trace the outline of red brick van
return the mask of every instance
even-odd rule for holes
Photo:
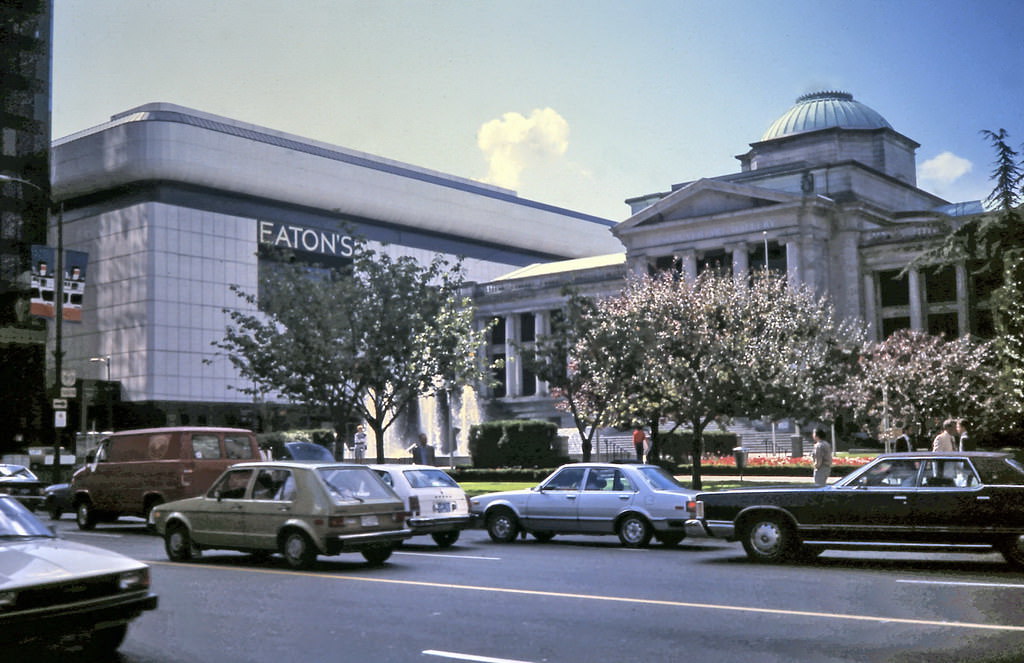
[[[204,427],[175,427],[120,431],[111,434],[102,440],[96,450],[89,455],[86,465],[76,471],[72,479],[72,498],[79,529],[91,530],[99,520],[114,521],[124,514],[148,519],[151,508],[162,503],[203,494],[226,467],[238,462],[261,460],[260,451],[254,433],[244,429]]]

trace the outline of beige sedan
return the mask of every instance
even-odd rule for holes
[[[204,495],[160,505],[152,511],[156,530],[164,538],[166,554],[172,561],[188,561],[205,549],[241,550],[263,559],[278,552],[292,568],[306,568],[312,565],[318,555],[335,555],[346,552],[359,552],[370,564],[379,565],[389,558],[395,546],[413,534],[405,525],[408,514],[401,498],[365,465],[279,461],[236,464],[224,472]]]

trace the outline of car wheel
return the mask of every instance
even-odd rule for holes
[[[510,510],[502,508],[494,511],[487,516],[486,524],[488,533],[490,537],[494,542],[503,543],[508,543],[514,541],[519,531],[519,525],[515,515]]]
[[[309,568],[315,561],[317,552],[308,536],[303,531],[292,530],[283,537],[281,544],[281,553],[291,568],[300,569]]]
[[[627,547],[634,548],[644,547],[648,545],[653,534],[652,529],[644,517],[635,514],[631,514],[622,518],[619,522],[617,533],[622,544]]]
[[[662,533],[656,535],[657,540],[663,545],[667,547],[676,547],[685,537],[685,533],[672,532],[670,533]]]
[[[458,539],[461,532],[457,531],[441,532],[436,532],[431,534],[431,536],[437,545],[442,548],[447,548],[453,545]]]
[[[192,560],[197,554],[188,529],[184,524],[176,523],[167,528],[164,539],[165,549],[168,559],[177,562],[186,562]]]
[[[89,636],[89,641],[87,648],[94,656],[102,654],[107,655],[111,655],[120,647],[126,636],[128,624],[121,624],[116,626],[101,629],[96,631]]]
[[[532,536],[538,541],[542,542],[542,543],[551,541],[554,538],[555,534],[554,532],[546,531],[541,531],[539,532],[532,532]]]
[[[785,561],[793,556],[799,543],[790,525],[778,516],[767,515],[754,517],[743,530],[742,540],[743,546],[749,558],[755,561],[771,563]]]
[[[391,556],[393,551],[391,547],[385,546],[378,546],[364,549],[361,553],[369,564],[375,566],[381,565]]]
[[[1000,542],[997,547],[1008,563],[1017,568],[1024,568],[1024,535],[1013,535]]]
[[[97,514],[88,500],[82,500],[76,506],[76,518],[77,524],[80,530],[93,530],[98,520]]]

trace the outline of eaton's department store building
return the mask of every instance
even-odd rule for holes
[[[512,191],[173,105],[154,102],[116,115],[108,122],[54,142],[52,153],[54,196],[64,203],[64,246],[89,254],[81,323],[64,325],[64,366],[75,369],[80,377],[110,381],[120,386],[114,425],[121,429],[144,417],[147,423],[259,425],[265,408],[232,387],[243,387],[231,364],[210,345],[223,337],[228,318],[222,309],[245,307],[229,286],[256,292],[262,246],[285,246],[314,261],[328,264],[348,261],[352,230],[385,252],[429,260],[436,254],[462,259],[468,279],[482,283],[527,265],[621,251],[622,245],[610,232],[612,221],[520,198]],[[85,398],[79,429],[99,418],[101,429],[107,423],[96,399]],[[110,357],[107,367],[89,359]]]
[[[625,247],[624,255],[533,265],[477,287],[474,298],[482,318],[499,318],[486,353],[505,359],[504,380],[488,394],[492,415],[549,418],[571,426],[568,416],[555,410],[544,386],[518,361],[517,344],[529,343],[549,328],[551,312],[561,307],[560,285],[572,281],[583,292],[602,295],[618,291],[627,275],[672,270],[692,277],[712,265],[740,274],[766,265],[829,296],[841,317],[862,319],[876,339],[904,327],[955,336],[971,332],[985,336],[992,332],[988,303],[992,285],[970,279],[971,265],[959,264],[901,272],[915,257],[936,244],[962,216],[983,211],[979,202],[952,204],[916,186],[916,142],[894,129],[882,115],[844,92],[823,92],[802,96],[739,156],[740,171],[673,185],[671,189],[627,199],[633,214],[611,230]]]

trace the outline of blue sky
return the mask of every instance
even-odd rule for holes
[[[979,130],[1006,128],[1016,148],[1024,141],[1024,3],[1017,0],[742,0],[694,1],[674,0],[55,0],[53,131],[56,138],[105,122],[114,113],[151,101],[170,102],[436,170],[513,188],[523,197],[622,221],[630,214],[624,199],[669,188],[671,184],[738,171],[737,159],[804,92],[842,89],[882,114],[896,130],[918,142],[919,185],[954,202],[985,197],[994,154]]]

